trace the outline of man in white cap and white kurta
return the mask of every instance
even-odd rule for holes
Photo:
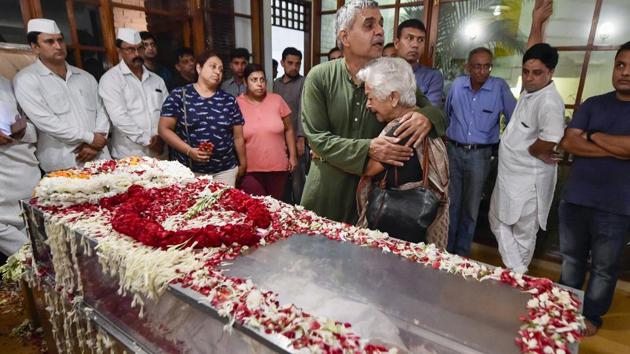
[[[99,85],[99,93],[113,126],[110,144],[111,153],[114,158],[118,159],[130,156],[140,156],[163,157],[164,145],[157,132],[162,104],[168,95],[166,86],[162,78],[144,67],[143,53],[145,49],[138,31],[128,28],[118,28],[116,46],[121,61],[102,76]]]
[[[35,152],[35,145],[37,138],[35,127],[18,114],[16,101],[10,81],[0,76],[0,183],[2,190],[0,194],[0,253],[9,256],[16,252],[27,240],[23,221],[20,214],[19,200],[29,198],[34,188],[41,176]]]
[[[64,38],[55,22],[47,19],[31,19],[28,24],[27,39],[38,58],[34,63],[20,71],[14,79],[15,94],[19,104],[38,131],[38,141],[36,154],[40,162],[40,166],[45,172],[82,166],[87,161],[110,158],[107,146],[107,136],[110,126],[103,106],[97,94],[98,85],[94,77],[85,71],[70,65],[65,60],[67,53]]]

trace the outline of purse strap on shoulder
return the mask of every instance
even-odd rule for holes
[[[423,183],[423,187],[427,188],[429,187],[428,183],[429,169],[429,137],[427,136],[426,135],[423,141],[423,157],[422,161]]]

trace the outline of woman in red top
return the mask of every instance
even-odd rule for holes
[[[243,127],[247,157],[247,172],[241,182],[241,189],[253,195],[269,195],[277,199],[282,199],[283,197],[289,174],[297,164],[297,158],[295,137],[291,120],[291,111],[287,104],[280,95],[267,92],[265,74],[264,70],[260,64],[249,64],[246,68],[244,74],[246,86],[246,92],[237,98],[237,102],[244,118],[245,123]]]

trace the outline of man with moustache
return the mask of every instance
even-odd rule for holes
[[[502,260],[506,267],[518,273],[526,273],[534,253],[537,232],[541,228],[546,229],[547,219],[553,198],[557,176],[557,158],[555,148],[564,135],[564,103],[552,79],[558,60],[558,51],[545,43],[539,43],[526,50],[522,60],[522,79],[524,91],[522,92],[512,116],[503,133],[499,147],[498,174],[492,195],[488,217],[491,229],[497,240]]]
[[[100,99],[97,93],[98,85],[94,77],[85,71],[70,65],[65,60],[67,53],[64,38],[55,22],[48,19],[31,19],[28,24],[27,40],[38,58],[34,63],[18,72],[14,80],[14,88],[17,101],[37,130],[38,134],[36,154],[42,168],[45,172],[82,166],[87,161],[110,158],[106,143],[110,124]]]
[[[384,163],[400,166],[412,156],[412,145],[419,145],[433,127],[439,135],[444,131],[443,113],[431,105],[424,95],[418,91],[417,103],[419,110],[403,116],[395,137],[377,137],[384,126],[367,107],[367,97],[364,91],[364,85],[356,78],[357,72],[370,61],[381,56],[384,42],[383,20],[377,2],[369,0],[353,0],[348,2],[337,11],[336,18],[337,44],[343,52],[343,59],[334,60],[315,66],[305,79],[302,103],[302,120],[304,132],[314,155],[306,182],[301,203],[304,207],[333,220],[354,224],[358,218],[356,207],[356,189],[368,157]],[[406,146],[397,144],[400,140],[410,137]]]
[[[424,93],[434,106],[441,107],[444,82],[442,74],[437,70],[420,64],[420,60],[424,52],[426,36],[426,29],[422,21],[415,19],[409,19],[399,24],[397,30],[394,45],[398,56],[406,60],[412,67],[418,88]]]
[[[302,192],[306,176],[306,164],[308,161],[305,151],[306,147],[300,116],[301,110],[301,99],[304,82],[304,77],[299,74],[302,58],[302,53],[297,49],[293,47],[286,47],[283,52],[280,64],[283,68],[284,72],[283,76],[275,80],[273,86],[273,91],[281,96],[287,103],[291,109],[292,121],[296,139],[298,158],[298,164],[291,173],[291,178],[293,197],[293,202],[298,203],[301,199]]]
[[[566,151],[574,155],[569,178],[565,185],[559,210],[560,224],[560,250],[563,258],[560,283],[578,289],[583,289],[587,269],[591,272],[584,298],[583,314],[586,318],[586,336],[594,335],[603,323],[602,318],[610,308],[614,294],[626,237],[630,230],[630,41],[620,47],[614,58],[612,80],[614,91],[587,99],[577,110],[566,131],[560,146]]]
[[[156,74],[145,68],[143,64],[144,45],[138,31],[128,28],[118,28],[116,46],[121,61],[103,75],[99,85],[99,95],[102,99],[113,126],[110,146],[112,157],[116,159],[132,156],[140,156],[163,157],[164,145],[157,132],[162,104],[168,95],[164,81]]]

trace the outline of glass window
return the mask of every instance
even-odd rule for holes
[[[533,1],[528,11],[525,7],[529,2],[510,1],[510,6],[503,5],[501,0],[481,2],[452,2],[440,4],[435,65],[443,71],[446,80],[451,80],[462,73],[469,51],[480,46],[490,47],[495,53],[495,61],[500,57],[509,57],[513,55],[519,58],[525,45],[531,24],[531,9]],[[520,75],[520,60],[507,59],[505,65],[509,68],[515,65],[519,65],[516,76]],[[517,80],[512,80],[515,86]]]
[[[70,27],[66,9],[66,0],[48,0],[46,1],[41,1],[41,5],[44,18],[52,19],[56,22],[61,31],[64,36],[65,40],[67,44],[72,44],[71,28]],[[68,54],[68,58],[72,55]]]
[[[583,46],[587,45],[588,39],[590,32],[596,1],[590,0],[563,0],[554,2],[553,14],[546,29],[546,41],[553,46],[567,46],[578,45]],[[529,24],[531,27],[531,14],[534,1],[524,2],[524,10],[523,14],[529,17]],[[529,33],[529,27],[526,33]]]
[[[96,51],[90,51],[82,50],[81,52],[82,68],[86,71],[93,75],[98,82],[104,73],[106,71],[105,66],[106,60],[104,52]]]
[[[156,38],[158,50],[158,61],[163,65],[167,67],[172,68],[177,59],[175,56],[175,51],[183,46],[183,24],[182,20],[173,17],[154,14],[146,14],[147,28]]]
[[[575,104],[584,57],[585,53],[583,52],[559,52],[559,61],[554,73],[553,79],[556,86],[566,105],[567,104]]]
[[[250,15],[251,13],[251,2],[248,0],[235,0],[234,3],[234,9],[235,13]]]
[[[217,10],[226,11],[232,11],[234,8],[234,1],[218,0],[206,0],[205,2],[206,8]],[[235,0],[238,1],[244,1],[242,0]]]
[[[252,48],[251,25],[251,19],[237,16],[238,17],[234,17],[235,35],[235,47],[240,47],[247,48],[251,54]]]
[[[83,3],[75,2],[74,7],[75,18],[77,29],[77,34],[79,39],[79,43],[83,45],[102,47],[103,45],[100,20],[99,7],[92,5]]]
[[[336,46],[335,20],[336,17],[335,14],[330,14],[326,15],[321,15],[321,27],[320,50],[321,53],[327,53],[328,51]]]
[[[381,9],[380,11],[383,18],[383,25],[385,37],[385,44],[393,41],[394,33],[395,29],[394,26],[395,8],[389,8],[387,9]]]
[[[0,0],[0,6],[3,10],[3,14],[0,20],[0,42],[26,44],[26,32],[20,8],[20,0]]]
[[[390,5],[395,4],[396,0],[378,0],[378,3],[380,6],[385,5]]]
[[[399,11],[399,24],[406,20],[411,19],[417,19],[421,21],[424,21],[424,6],[420,5],[420,6],[401,7]]]
[[[145,8],[150,9],[154,9],[171,11],[175,13],[188,13],[188,1],[166,0],[145,0],[140,2],[140,6],[144,5]]]
[[[604,0],[602,6],[598,22],[597,30],[594,41],[594,45],[619,45],[626,42],[630,39],[630,28],[627,24],[628,14],[630,14],[630,1],[624,0]]]
[[[322,0],[321,5],[322,3],[321,7],[322,11],[332,10],[336,10],[337,8],[337,0]]]
[[[590,97],[603,94],[614,90],[612,83],[612,76],[614,60],[616,51],[596,51],[591,53],[582,96],[582,102],[583,102]]]

